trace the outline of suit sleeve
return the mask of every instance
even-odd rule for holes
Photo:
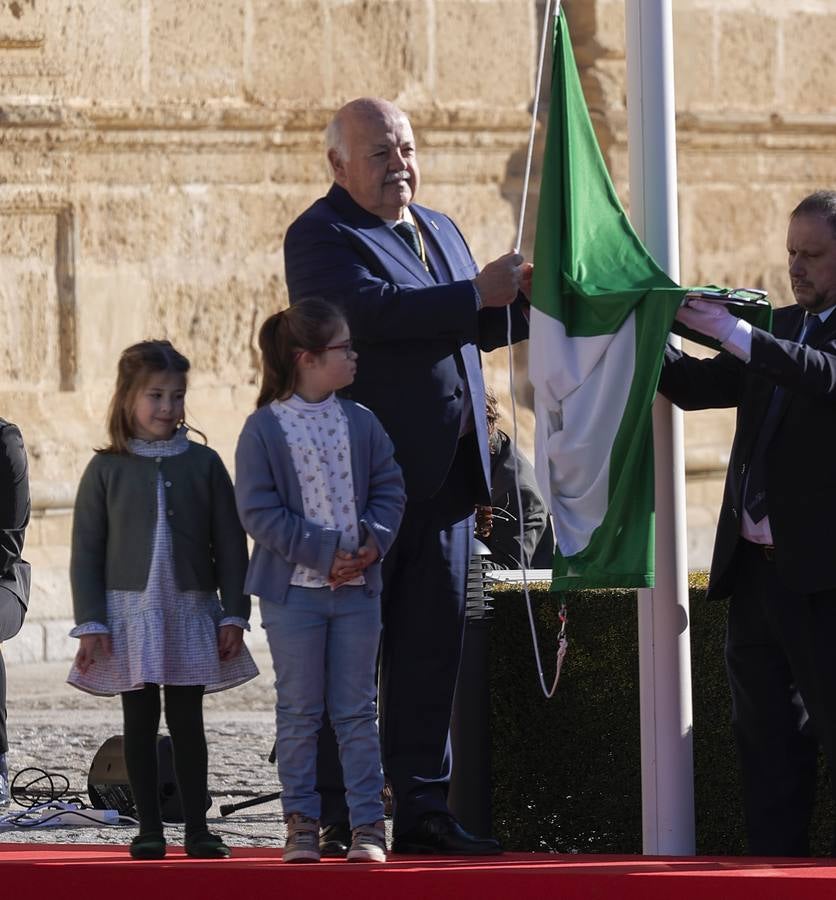
[[[247,424],[241,434],[236,451],[236,468],[235,497],[240,520],[245,530],[258,543],[292,563],[300,564],[328,577],[339,544],[340,530],[323,527],[309,521],[289,508],[286,499],[282,495],[271,470],[268,451],[261,433],[254,426]]]
[[[369,490],[366,508],[361,513],[359,517],[361,523],[375,540],[381,557],[388,551],[395,539],[402,517],[406,499],[404,483],[400,467],[395,460],[393,444],[380,423],[375,417],[371,417]]]
[[[659,387],[659,391],[672,402],[684,410],[737,407],[743,387],[744,363],[725,351],[712,358],[698,360],[667,344]]]
[[[475,289],[470,279],[426,287],[394,283],[379,272],[379,263],[365,246],[337,224],[303,216],[290,227],[285,240],[285,270],[291,303],[314,295],[334,302],[346,310],[352,333],[357,339],[368,342],[447,338],[477,342],[480,328]],[[479,272],[473,262],[473,277]]]
[[[236,508],[234,489],[228,472],[219,456],[213,452],[211,473],[212,479],[212,517],[211,530],[215,572],[225,616],[248,620],[251,609],[250,597],[243,592],[248,563],[246,536],[240,522]]]
[[[29,520],[30,502],[27,458],[21,434],[16,426],[10,424],[0,429],[0,576],[6,575],[21,558],[23,551],[25,528]]]
[[[761,329],[752,328],[751,358],[749,364],[749,371],[763,376],[776,384],[798,393],[836,403],[836,337],[832,338],[821,348],[815,348],[792,341],[780,339]]]
[[[486,352],[508,345],[507,322],[507,315],[505,306],[498,308],[483,308],[479,313],[479,346],[482,351]],[[515,301],[510,305],[511,317],[511,345],[529,338],[529,320],[523,311],[528,305],[528,300],[520,293]]]

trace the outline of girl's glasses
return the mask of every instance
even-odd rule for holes
[[[352,341],[348,340],[337,344],[324,346],[319,348],[313,348],[310,352],[316,353],[334,350],[340,350],[344,351],[345,357],[349,358],[353,348]]]
[[[314,348],[311,348],[306,351],[298,351],[295,355],[295,359],[298,360],[304,352],[316,353],[320,353],[332,350],[343,350],[346,358],[349,359],[353,350],[353,345],[351,339],[337,344]]]

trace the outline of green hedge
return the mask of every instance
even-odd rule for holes
[[[494,608],[490,628],[490,673],[494,827],[506,849],[570,852],[641,853],[641,779],[636,595],[631,591],[594,591],[567,595],[569,648],[555,698],[546,701],[539,686],[523,594],[508,587],[491,587]],[[744,853],[744,840],[737,764],[730,724],[730,702],[723,661],[726,603],[705,601],[705,579],[694,576],[690,592],[697,852],[704,855]],[[543,589],[531,592],[547,686],[553,680],[558,623],[556,601]],[[813,849],[817,855],[828,855],[832,816],[823,767],[820,797],[813,824]]]

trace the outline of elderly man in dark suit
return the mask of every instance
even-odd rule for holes
[[[750,326],[716,305],[691,300],[677,315],[688,327],[719,340],[724,351],[712,359],[698,360],[669,348],[659,390],[682,408],[737,407],[737,423],[709,581],[709,597],[730,598],[725,654],[733,704],[733,722],[742,770],[748,850],[753,855],[803,856],[809,854],[808,831],[815,791],[817,748],[822,743],[836,787],[836,653],[832,650],[836,624],[836,556],[832,539],[836,501],[836,468],[825,454],[836,438],[836,191],[820,191],[805,198],[791,214],[787,238],[789,276],[797,305],[775,311],[773,335]]]
[[[471,550],[475,504],[488,502],[489,456],[480,352],[506,343],[506,307],[511,306],[512,341],[527,337],[524,292],[530,283],[531,269],[517,253],[507,253],[479,270],[457,226],[445,215],[414,203],[420,179],[413,133],[405,113],[387,101],[365,97],[340,108],[326,132],[327,151],[334,177],[332,188],[292,224],[285,237],[285,268],[291,303],[312,295],[327,298],[345,309],[359,359],[357,378],[347,394],[375,411],[392,439],[406,482],[408,501],[398,539],[384,561],[383,628],[380,687],[383,760],[394,794],[394,851],[411,853],[492,854],[500,851],[497,842],[467,834],[448,812],[446,797],[451,767],[449,723],[462,641],[467,568]],[[319,788],[322,796],[323,850],[328,855],[341,852],[346,829],[341,790],[324,735],[320,742]]]

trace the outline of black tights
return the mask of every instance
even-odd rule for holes
[[[174,766],[184,814],[186,835],[192,835],[206,830],[206,807],[208,756],[203,724],[203,686],[171,686],[165,685],[165,717],[171,737],[174,753]],[[146,683],[144,689],[121,693],[124,721],[124,752],[129,781],[138,815],[140,832],[162,832],[158,786],[157,737],[161,711],[159,685]]]

